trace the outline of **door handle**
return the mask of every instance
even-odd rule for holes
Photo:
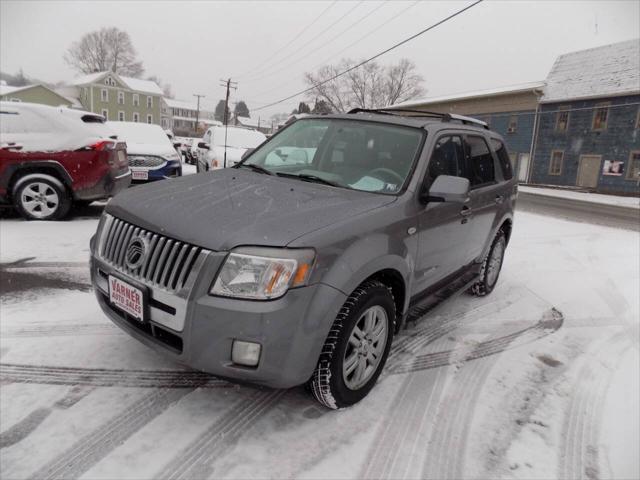
[[[504,200],[504,197],[501,195],[497,195],[495,198],[495,203],[498,204],[502,204]]]
[[[460,212],[460,216],[461,215],[464,217],[471,215],[472,211],[472,209],[466,206],[463,206]]]

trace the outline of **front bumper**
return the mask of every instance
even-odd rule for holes
[[[276,388],[289,388],[306,382],[314,371],[323,345],[333,322],[347,296],[328,285],[318,284],[290,290],[283,298],[266,302],[242,300],[210,296],[208,292],[214,276],[225,258],[226,253],[208,252],[204,261],[186,284],[188,291],[171,293],[160,287],[130,276],[123,269],[101,259],[92,247],[91,277],[100,306],[114,323],[141,342],[185,365],[228,379],[265,385]],[[128,316],[110,304],[106,278],[110,273],[148,287],[151,307],[148,321],[144,324]],[[261,353],[258,367],[252,368],[233,364],[231,360],[232,343],[234,339],[260,343]]]
[[[143,170],[148,172],[148,180],[133,180],[133,184],[162,180],[182,176],[182,164],[180,160],[176,160],[174,161],[169,161],[160,167],[156,168],[136,167],[131,167],[132,170]]]

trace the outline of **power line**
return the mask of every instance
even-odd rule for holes
[[[339,33],[331,38],[329,41],[325,42],[309,52],[303,52],[302,56],[295,59],[288,63],[284,66],[272,72],[262,76],[249,78],[246,82],[255,82],[275,75],[297,63],[301,60],[324,48],[331,43],[335,41],[343,35],[362,22],[391,0],[385,0],[385,1],[348,26]],[[414,3],[414,5],[420,2],[419,0]],[[262,71],[267,71],[270,69],[268,68]]]
[[[374,33],[378,33],[380,29],[388,24],[418,4],[422,0],[416,0],[416,1],[393,16],[370,30],[364,35],[344,48],[322,62],[311,68],[311,70],[315,70],[324,65],[333,58],[338,56],[353,46],[357,44]],[[277,87],[260,93],[255,96],[259,97],[281,89],[284,86],[281,84]],[[289,82],[283,85],[290,85],[294,82]],[[267,102],[255,102],[266,104]]]
[[[297,40],[315,24],[328,11],[336,4],[338,0],[335,0],[326,8],[310,23],[306,26],[295,36],[286,44],[278,49],[270,56],[265,60],[252,68],[246,71],[241,74],[236,76],[236,78],[240,78],[245,76],[250,73],[252,73],[259,69],[270,61],[287,48]]]
[[[288,55],[282,58],[278,61],[269,66],[265,69],[260,70],[256,73],[261,74],[262,72],[269,71],[273,67],[275,67],[281,64],[286,60],[287,60],[301,51],[310,44],[329,30],[334,27],[355,10],[359,6],[365,1],[361,0],[350,9],[342,16],[335,22],[331,24],[311,39],[305,43]],[[244,81],[252,81],[260,77],[252,77]]]
[[[459,10],[454,13],[417,33],[401,41],[381,52],[333,76],[328,79],[321,82],[301,91],[265,106],[253,110],[256,111],[270,107],[286,101],[313,90],[320,86],[325,84],[338,78],[393,50],[454,18],[484,1],[485,0],[476,0],[475,2]]]

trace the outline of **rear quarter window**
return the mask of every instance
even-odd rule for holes
[[[492,147],[496,153],[502,170],[503,176],[505,180],[509,180],[513,178],[513,167],[508,153],[506,147],[503,142],[497,139],[492,138],[491,141]]]

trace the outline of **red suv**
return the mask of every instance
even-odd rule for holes
[[[0,102],[0,203],[12,203],[24,218],[36,220],[56,220],[65,217],[73,203],[80,204],[106,198],[129,186],[131,178],[126,152],[126,144],[115,140],[113,134],[105,124],[104,117],[89,112],[60,107],[14,102]]]

